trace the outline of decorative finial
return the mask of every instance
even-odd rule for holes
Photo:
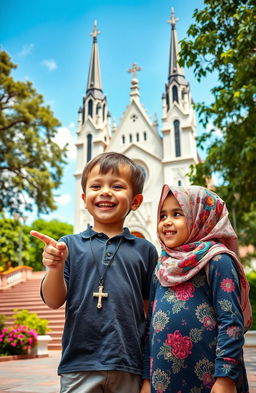
[[[97,22],[95,19],[94,23],[94,27],[93,30],[90,34],[90,36],[94,37],[93,38],[93,40],[95,43],[97,39],[97,35],[101,33],[98,29],[97,31]]]
[[[172,8],[171,11],[171,18],[166,22],[169,23],[171,25],[173,30],[175,29],[176,22],[179,21],[179,18],[175,18],[174,8]]]
[[[137,71],[141,71],[142,69],[141,67],[137,66],[137,65],[135,62],[133,65],[132,63],[132,68],[128,69],[128,73],[133,73],[133,79],[136,79],[137,77]]]

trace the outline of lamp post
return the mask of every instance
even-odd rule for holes
[[[22,264],[22,244],[23,230],[23,226],[24,226],[27,219],[27,217],[26,216],[22,216],[18,213],[15,213],[13,218],[20,222],[19,240],[18,245],[19,243],[18,250],[18,266],[21,266]]]

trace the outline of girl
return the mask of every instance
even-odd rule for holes
[[[197,186],[181,187],[170,187],[164,184],[158,210],[158,236],[162,249],[160,258],[152,284],[149,314],[150,331],[146,349],[146,358],[150,359],[150,364],[145,364],[143,378],[150,378],[151,393],[245,393],[249,391],[243,358],[244,330],[251,325],[251,308],[248,299],[249,287],[244,274],[243,268],[237,256],[237,238],[228,218],[228,212],[225,204],[217,195],[202,187]],[[147,382],[144,383],[142,392],[147,392]]]

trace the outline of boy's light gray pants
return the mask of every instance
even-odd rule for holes
[[[141,385],[141,378],[139,375],[133,374],[127,372],[119,371],[88,371],[84,372],[78,372],[61,374],[61,380],[60,378],[61,386],[60,393],[139,393]]]

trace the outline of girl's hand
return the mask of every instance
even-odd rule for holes
[[[150,383],[149,379],[144,379],[142,385],[140,392],[141,393],[150,393],[151,389],[150,388]]]
[[[50,270],[59,271],[63,270],[64,266],[64,264],[68,256],[68,249],[67,245],[63,242],[59,243],[50,237],[46,235],[36,231],[31,231],[30,234],[35,237],[42,241],[45,245],[44,250],[42,255],[43,257],[42,261],[45,267],[46,267]]]
[[[217,378],[212,388],[210,393],[237,393],[237,390],[234,381],[227,377],[221,377]]]

